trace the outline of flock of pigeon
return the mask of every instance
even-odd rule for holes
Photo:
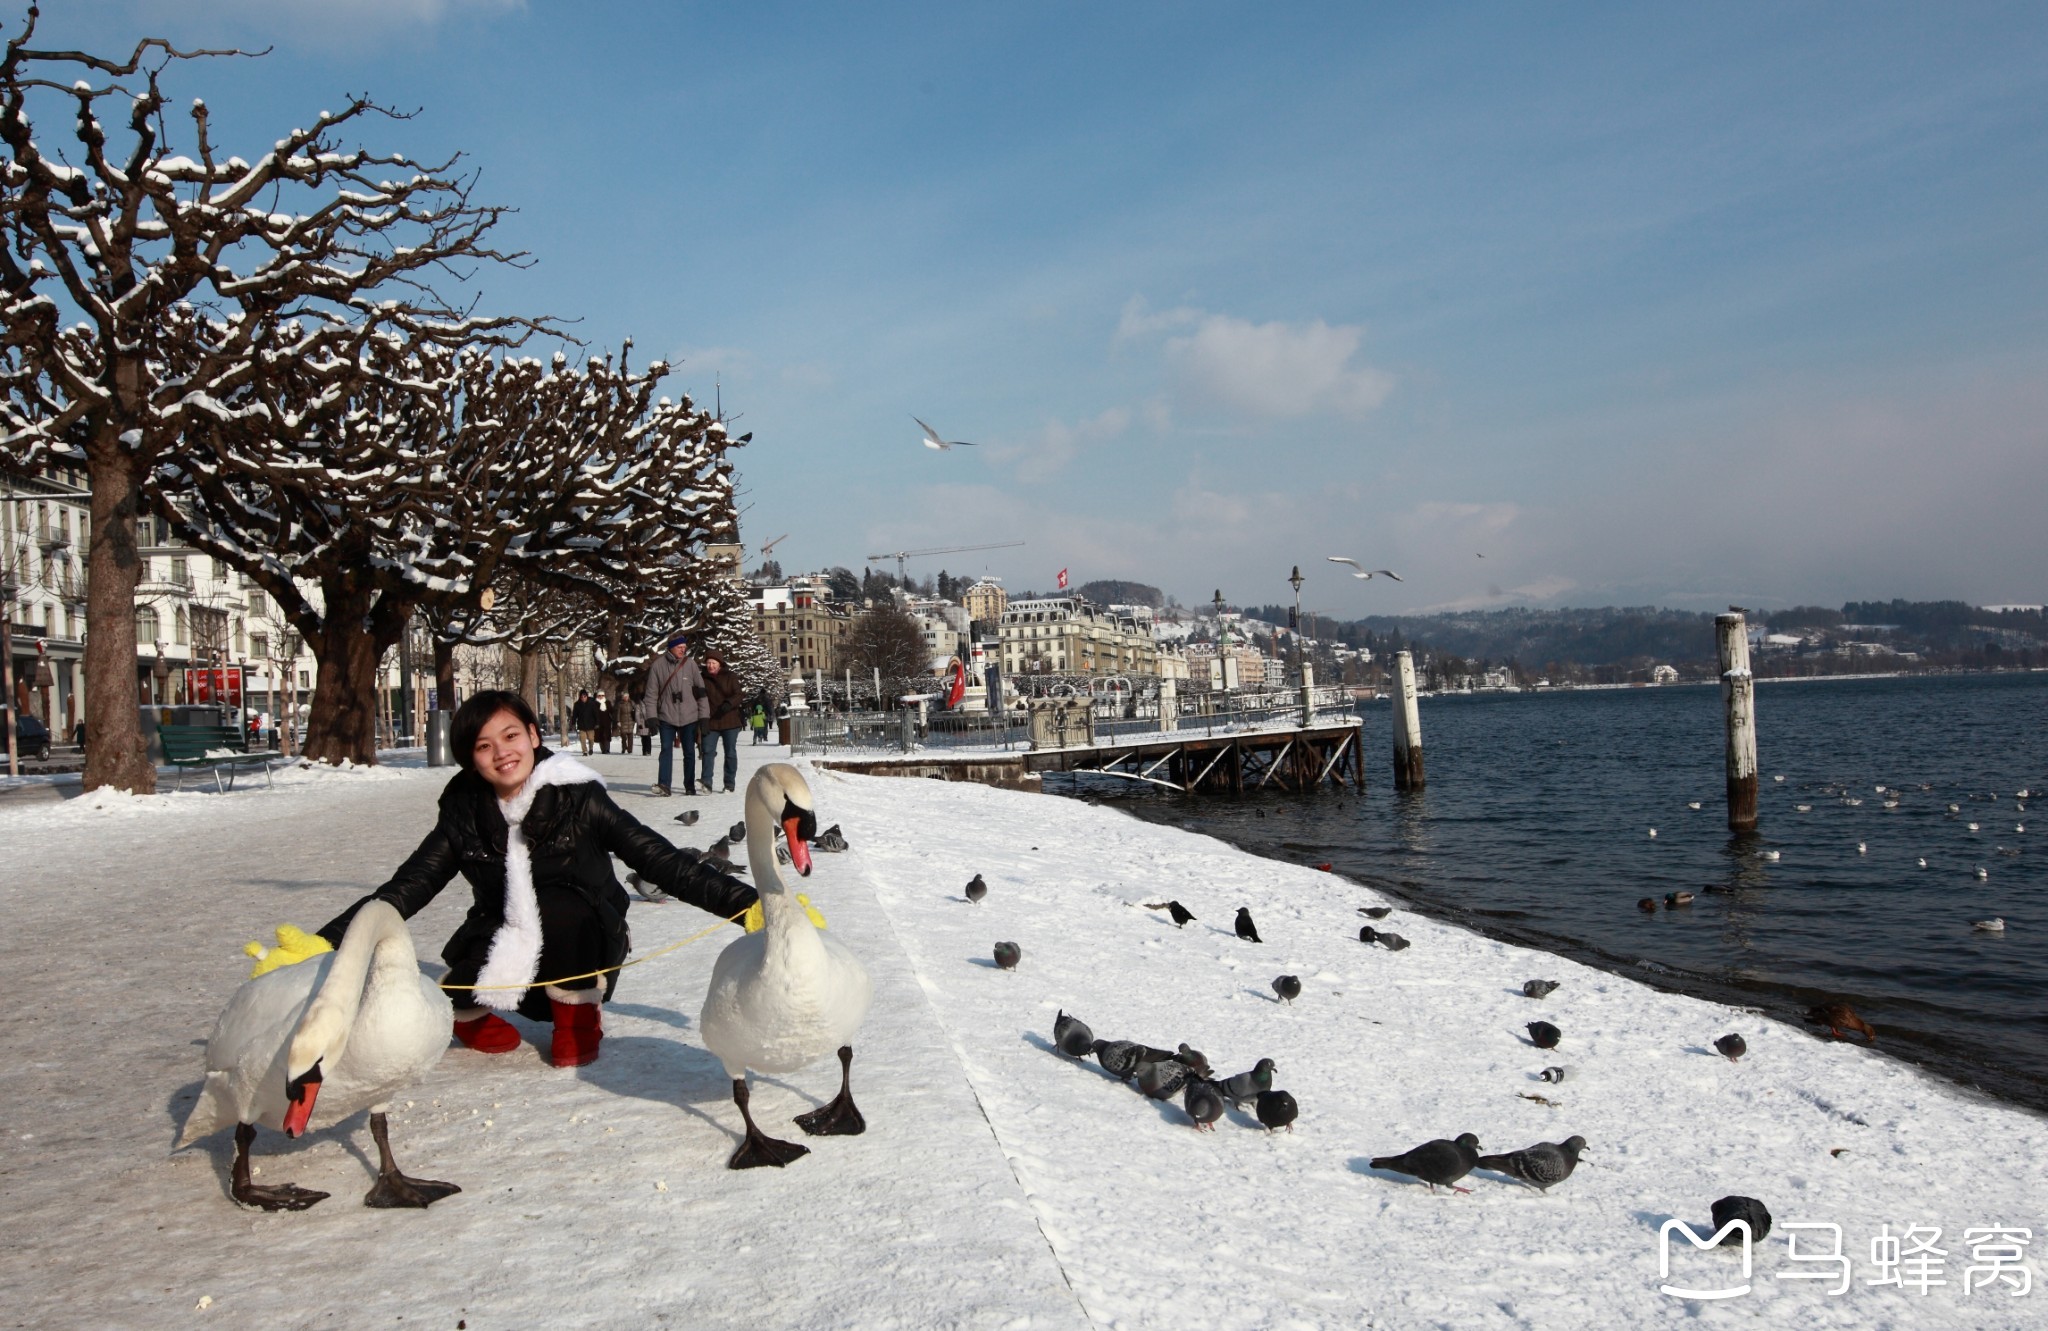
[[[1274,1086],[1275,1061],[1262,1057],[1247,1071],[1218,1079],[1207,1057],[1183,1041],[1173,1051],[1134,1041],[1099,1039],[1084,1021],[1060,1009],[1053,1031],[1056,1052],[1079,1063],[1092,1056],[1105,1072],[1159,1102],[1177,1097],[1196,1131],[1212,1131],[1227,1107],[1251,1112],[1266,1131],[1291,1130],[1300,1108],[1292,1093]],[[1416,1178],[1434,1190],[1443,1185],[1458,1193],[1470,1193],[1457,1182],[1476,1168],[1495,1172],[1545,1191],[1569,1178],[1588,1145],[1576,1134],[1561,1142],[1543,1142],[1502,1154],[1482,1155],[1476,1135],[1467,1132],[1454,1139],[1434,1139],[1401,1154],[1372,1158],[1371,1167]],[[1411,946],[1405,937],[1367,925],[1361,928],[1359,941],[1399,952]],[[1527,1025],[1536,1048],[1554,1049],[1563,1037],[1557,1026],[1540,1020]],[[1270,983],[1279,1000],[1291,1005],[1303,992],[1300,977],[1282,973]],[[1257,945],[1263,941],[1248,907],[1238,907],[1233,929],[1238,938]],[[1178,928],[1199,918],[1177,900],[1145,903],[1146,908],[1165,911]],[[1022,955],[1015,942],[995,943],[995,963],[1004,970],[1014,969]],[[1523,984],[1523,995],[1540,1001],[1559,987],[1559,981],[1532,979]],[[977,905],[986,899],[990,888],[978,872],[964,887],[965,899]],[[1716,1042],[1731,1060],[1747,1050],[1739,1034]],[[1383,921],[1392,907],[1360,907],[1359,914]],[[1567,1069],[1553,1066],[1541,1074],[1545,1081],[1562,1082]]]

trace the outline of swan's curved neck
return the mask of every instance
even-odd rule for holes
[[[338,1058],[345,1047],[360,1011],[372,965],[380,972],[417,972],[417,963],[409,931],[397,910],[386,901],[373,900],[361,908],[351,922],[316,995],[295,1030],[288,1059],[291,1077],[299,1076],[321,1058]]]
[[[787,886],[780,874],[775,850],[774,831],[776,815],[760,782],[749,784],[745,808],[749,867],[762,905],[765,923],[774,922],[793,906]]]

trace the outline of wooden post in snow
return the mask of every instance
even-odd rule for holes
[[[1413,658],[1411,651],[1396,652],[1396,693],[1393,703],[1393,729],[1395,788],[1399,790],[1420,790],[1425,786],[1424,765]]]
[[[1726,777],[1729,827],[1736,832],[1753,832],[1757,826],[1758,788],[1753,679],[1750,666],[1745,616],[1737,611],[1716,616],[1716,626],[1726,728]]]

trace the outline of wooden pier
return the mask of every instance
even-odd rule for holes
[[[1310,794],[1327,784],[1365,790],[1361,721],[1355,719],[1212,734],[1197,730],[1107,737],[1093,743],[1037,748],[1018,754],[1027,772],[1092,773],[1141,781],[1185,793],[1239,794],[1266,789]]]

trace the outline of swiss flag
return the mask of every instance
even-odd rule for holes
[[[1059,572],[1057,578],[1057,587],[1062,590],[1067,588],[1068,584],[1068,569],[1062,568]]]

